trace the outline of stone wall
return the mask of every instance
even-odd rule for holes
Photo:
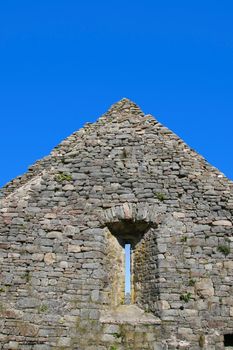
[[[135,303],[141,307],[142,309],[157,315],[158,313],[157,303],[159,299],[159,291],[158,284],[159,286],[158,263],[158,258],[157,237],[154,229],[151,229],[145,233],[145,234],[138,244],[135,246],[133,261],[134,261],[133,272],[134,286],[135,290],[134,293]]]
[[[127,99],[122,99],[94,124],[89,124],[65,140],[47,157],[31,167],[28,173],[12,181],[1,191],[0,246],[1,281],[0,292],[0,343],[2,349],[37,350],[71,350],[192,349],[224,350],[223,338],[225,333],[233,334],[233,291],[232,238],[233,184],[169,130],[157,122],[152,116],[143,114],[138,107]],[[124,260],[121,240],[134,238],[134,279],[135,305],[121,305],[124,287],[122,266]]]
[[[110,304],[113,308],[119,305],[124,304],[125,296],[125,264],[124,247],[120,243],[116,237],[107,229],[106,230],[107,239],[106,244],[107,254],[104,263],[107,269],[107,274],[108,278],[105,283],[105,290],[108,291],[108,296],[109,300],[111,300]]]

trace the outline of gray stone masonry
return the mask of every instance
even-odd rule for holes
[[[7,184],[0,193],[0,349],[17,350],[195,350],[221,350],[230,348],[224,341],[224,334],[233,334],[233,216],[233,183],[208,163],[173,133],[154,119],[151,115],[144,115],[137,105],[126,98],[113,105],[94,125],[89,123],[66,139],[52,151],[50,155],[30,167],[27,173]],[[124,283],[124,246],[127,242],[131,244],[131,305],[124,305],[125,288]]]

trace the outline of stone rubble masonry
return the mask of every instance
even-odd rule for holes
[[[93,124],[88,123],[61,143],[46,157],[33,165],[26,174],[11,181],[0,191],[0,327],[0,349],[35,350],[156,350],[191,349],[224,350],[224,334],[233,334],[233,225],[233,183],[207,162],[173,133],[154,119],[151,115],[145,115],[131,100],[123,99],[111,107],[109,111]],[[129,240],[132,244],[132,305],[124,305],[124,244]]]

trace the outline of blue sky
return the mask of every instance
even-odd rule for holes
[[[0,141],[1,162],[0,185],[25,172],[28,166],[47,154],[62,140],[85,123],[94,121],[113,103],[124,97],[134,100],[146,113],[150,113],[184,139],[190,145],[233,180],[232,156],[233,142],[232,132],[233,115],[233,1],[178,1],[136,0],[100,1],[55,0],[25,1],[8,0],[1,2],[0,7]]]

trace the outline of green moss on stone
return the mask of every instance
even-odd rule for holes
[[[186,302],[184,303],[188,303],[190,301],[191,297],[191,293],[189,292],[185,294],[183,294],[180,296],[180,300]]]
[[[55,175],[55,180],[60,183],[67,181],[69,182],[72,181],[72,177],[71,175],[67,173],[62,172],[60,173]]]
[[[230,247],[226,245],[219,245],[217,249],[218,251],[226,256],[230,253]]]
[[[157,199],[160,201],[162,201],[166,200],[166,197],[164,193],[159,193],[159,192],[155,194]]]

